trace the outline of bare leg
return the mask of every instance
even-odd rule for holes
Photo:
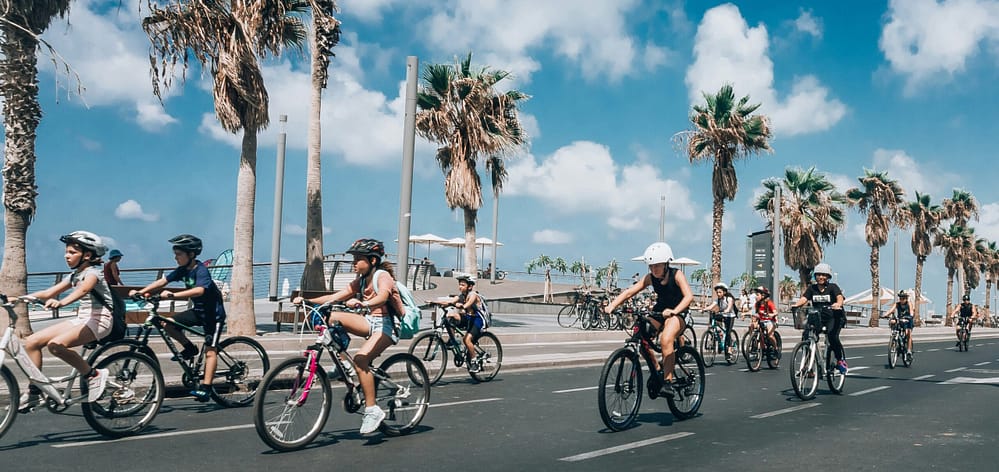
[[[673,371],[675,364],[675,355],[674,342],[677,338],[684,328],[685,324],[682,316],[677,315],[666,319],[663,329],[660,335],[660,340],[662,351],[662,366],[665,380],[669,381],[673,381]]]

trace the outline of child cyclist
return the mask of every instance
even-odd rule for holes
[[[758,324],[759,328],[764,332],[771,346],[778,346],[774,335],[777,325],[777,310],[775,304],[771,298],[769,289],[763,286],[759,286],[753,290],[757,295],[757,301],[753,311],[753,324]]]
[[[732,341],[730,338],[737,310],[735,297],[729,291],[728,287],[724,282],[719,282],[713,286],[715,296],[713,303],[703,310],[713,313],[712,316],[717,316],[716,320],[723,322],[724,335],[723,344],[726,348],[726,355],[731,356],[734,354]]]
[[[376,403],[374,377],[371,371],[371,362],[387,348],[399,341],[394,320],[387,304],[396,286],[391,264],[385,260],[384,244],[375,239],[358,239],[346,252],[353,256],[353,270],[360,276],[345,288],[332,294],[309,300],[297,296],[291,301],[297,305],[305,301],[316,304],[340,302],[351,308],[365,308],[370,312],[364,316],[346,312],[332,312],[329,319],[329,323],[339,322],[349,333],[367,338],[353,358],[364,395],[366,405],[360,429],[361,435],[374,432],[387,415]]]
[[[485,325],[480,309],[480,298],[474,288],[477,279],[471,274],[462,274],[457,276],[459,295],[443,301],[438,300],[428,302],[442,306],[455,306],[458,310],[446,316],[466,331],[463,341],[468,353],[475,353],[475,343],[480,337]],[[470,372],[479,372],[481,368],[481,358],[468,359]],[[453,333],[449,333],[453,340]]]
[[[158,293],[163,298],[188,297],[193,303],[193,308],[178,314],[173,317],[176,322],[188,326],[201,326],[205,334],[205,368],[204,377],[199,385],[189,392],[197,401],[208,402],[210,395],[209,391],[217,366],[217,349],[226,317],[222,294],[202,262],[196,258],[202,251],[203,245],[201,239],[189,234],[181,234],[169,240],[171,244],[178,267],[162,278],[155,281],[138,291],[132,290],[128,295],[133,296],[137,293],[147,296],[153,291],[164,287],[171,282],[182,281],[186,288],[177,291],[163,290]],[[180,355],[185,359],[190,359],[198,354],[198,349],[179,329],[168,323],[161,325],[168,335],[177,340],[184,347]]]
[[[615,308],[650,285],[656,294],[656,302],[650,315],[654,327],[661,330],[660,338],[663,372],[662,395],[673,396],[673,372],[675,364],[675,355],[674,342],[683,330],[690,322],[688,308],[693,300],[693,293],[683,273],[676,268],[669,267],[669,262],[673,260],[673,254],[669,245],[663,242],[658,242],[649,246],[642,255],[650,271],[636,283],[615,297],[604,309],[607,314],[611,314]]]
[[[911,331],[914,325],[914,319],[908,299],[908,293],[903,290],[898,292],[898,299],[894,305],[882,318],[889,318],[891,326],[898,322],[898,329],[904,330],[908,340],[906,348],[908,354],[912,355],[912,340]]]
[[[72,348],[98,340],[108,335],[112,328],[112,297],[100,267],[106,247],[98,235],[85,231],[75,231],[59,238],[65,245],[65,261],[73,273],[51,287],[28,295],[44,300],[44,308],[55,309],[66,306],[76,301],[80,302],[77,317],[48,327],[29,336],[22,345],[31,360],[37,367],[42,368],[42,348],[47,347],[49,352],[73,367],[88,380],[80,386],[86,389],[87,401],[92,402],[99,400],[105,389],[108,377],[108,369],[94,369]],[[34,385],[30,383],[28,391],[20,397],[19,410],[26,411],[40,404],[42,392]],[[56,297],[71,288],[73,292],[61,299]]]

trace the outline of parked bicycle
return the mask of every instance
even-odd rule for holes
[[[354,365],[353,358],[346,351],[350,341],[348,333],[338,322],[329,327],[325,322],[331,310],[360,313],[367,313],[365,309],[355,310],[342,305],[325,305],[310,308],[309,317],[318,332],[316,342],[306,348],[302,355],[285,360],[266,374],[256,395],[253,414],[255,428],[260,438],[269,446],[282,452],[299,449],[311,443],[324,428],[331,410],[333,395],[329,374],[320,364],[323,352],[328,350],[332,365],[330,371],[338,374],[346,389],[342,402],[343,409],[348,413],[363,413],[365,399]],[[410,433],[419,425],[430,403],[430,381],[422,362],[410,353],[396,353],[377,366],[371,368],[375,383],[376,404],[387,413],[379,428],[385,435],[394,436]]]
[[[217,366],[209,392],[212,398],[219,404],[226,407],[246,406],[252,403],[257,388],[270,365],[268,356],[261,344],[249,337],[236,336],[222,340],[219,344],[217,354]],[[133,338],[127,338],[104,345],[93,352],[88,359],[91,363],[110,353],[123,352],[139,352],[155,360],[157,369],[161,369],[158,358],[149,345],[150,334],[155,330],[172,354],[171,359],[177,362],[183,373],[181,379],[186,388],[195,388],[204,375],[205,355],[206,350],[203,345],[198,354],[189,360],[184,358],[178,345],[165,331],[163,324],[169,324],[197,338],[204,339],[205,335],[201,329],[181,324],[158,313],[160,297],[156,295],[147,297],[138,294],[131,299],[142,304],[148,310],[148,316]]]
[[[647,311],[641,311],[629,339],[609,356],[601,372],[598,387],[598,405],[601,419],[608,428],[614,431],[621,431],[631,426],[637,418],[642,399],[644,385],[650,398],[655,400],[661,391],[663,378],[658,355],[661,351],[658,332],[649,319]],[[703,360],[692,345],[680,346],[678,338],[675,354],[673,396],[666,397],[669,410],[679,420],[695,417],[703,400],[705,385],[705,368]],[[647,383],[643,383],[640,357],[644,360],[650,376]]]
[[[969,325],[970,319],[969,317],[958,316],[957,319],[958,326],[957,333],[957,345],[959,352],[962,351],[967,352],[969,348],[970,334],[970,329]]]
[[[808,400],[814,398],[818,387],[818,380],[824,377],[827,381],[830,390],[834,393],[841,394],[845,386],[846,374],[839,371],[836,366],[837,361],[827,339],[825,339],[824,364],[820,358],[819,335],[825,331],[821,320],[822,316],[836,316],[827,306],[821,308],[808,308],[805,313],[806,319],[804,336],[802,341],[797,344],[792,353],[790,375],[791,383],[796,395],[803,400]]]
[[[558,325],[564,328],[572,327],[578,325],[585,330],[602,327],[602,323],[606,318],[603,314],[601,309],[602,303],[606,305],[606,296],[601,297],[594,294],[588,290],[577,289],[574,301],[560,310],[557,316]]]
[[[760,327],[759,320],[754,317],[747,332],[744,335],[742,344],[744,357],[747,363],[747,367],[750,371],[755,372],[760,370],[764,358],[771,369],[778,369],[782,353],[782,340],[780,335],[775,326],[774,333],[776,344],[771,343],[764,330]]]
[[[908,349],[909,341],[906,329],[898,320],[893,317],[890,322],[890,326],[891,332],[889,342],[888,364],[889,368],[895,368],[900,357],[904,367],[910,367],[913,360],[912,354]]]
[[[19,411],[19,387],[16,379],[9,368],[3,364],[7,356],[11,357],[22,372],[42,393],[42,403],[51,413],[64,413],[71,405],[81,404],[83,416],[92,429],[105,436],[115,438],[133,435],[145,428],[157,415],[164,396],[164,382],[154,360],[139,352],[118,352],[103,358],[97,364],[91,364],[95,368],[108,369],[109,375],[106,391],[97,402],[86,402],[87,394],[73,395],[73,385],[80,374],[75,368],[65,376],[49,378],[31,361],[14,332],[15,323],[18,317],[14,310],[17,303],[42,303],[39,299],[32,297],[19,297],[10,299],[5,295],[0,294],[0,301],[7,312],[9,324],[0,341],[0,437],[10,428],[18,414],[33,410]],[[89,344],[83,350],[84,355],[95,344]]]
[[[441,312],[440,316],[434,318],[432,330],[421,334],[412,341],[408,352],[421,360],[426,369],[431,385],[436,384],[443,376],[448,366],[450,356],[455,367],[460,368],[464,365],[470,377],[479,382],[490,381],[497,375],[502,365],[503,355],[502,345],[496,335],[484,330],[474,344],[476,357],[480,359],[479,369],[475,371],[471,368],[466,347],[461,341],[466,333],[450,321],[443,306],[437,305]]]
[[[738,362],[740,352],[738,334],[732,329],[729,330],[730,345],[725,345],[725,333],[723,328],[719,323],[721,316],[710,312],[704,312],[708,315],[709,321],[708,326],[702,335],[702,342],[700,346],[700,353],[707,367],[713,366],[717,356],[723,356],[728,366]]]

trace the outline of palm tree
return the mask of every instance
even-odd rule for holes
[[[491,186],[493,193],[493,202],[494,206],[498,206],[499,202],[499,195],[505,182],[506,182],[509,176],[504,160],[501,156],[493,155],[486,160],[486,169],[490,177]],[[492,260],[493,267],[490,273],[490,278],[495,280],[498,269],[497,260]],[[494,208],[494,233],[498,233],[498,208]],[[498,234],[494,234],[494,245],[498,240]]]
[[[606,282],[606,287],[611,290],[616,289],[620,268],[616,259],[612,259],[607,265],[598,269],[595,276],[595,282],[598,287],[603,285],[603,282]]]
[[[968,221],[973,217],[978,222],[979,214],[979,206],[977,201],[973,195],[965,190],[954,188],[952,197],[943,201],[943,207],[948,219],[952,219],[960,226],[967,226]]]
[[[986,267],[986,282],[985,309],[991,320],[992,318],[990,303],[991,291],[993,284],[999,281],[999,245],[994,241],[988,243],[988,248]]]
[[[748,273],[744,272],[737,277],[731,280],[729,284],[730,290],[734,293],[736,290],[741,288],[746,289],[750,289],[758,285],[757,279]]]
[[[715,96],[704,92],[705,105],[693,105],[690,119],[694,129],[677,134],[675,139],[686,147],[686,153],[691,163],[711,160],[713,164],[712,182],[713,208],[711,283],[716,283],[721,280],[721,234],[725,200],[733,200],[737,194],[738,184],[734,163],[737,159],[771,150],[769,140],[772,136],[768,118],[764,115],[752,115],[761,104],[750,105],[748,95],[737,101],[732,86],[726,83]]]
[[[779,284],[779,301],[787,305],[799,295],[801,288],[798,282],[795,281],[787,275],[785,275]]]
[[[969,293],[979,286],[981,277],[987,263],[988,241],[983,238],[978,238],[973,240],[962,262],[962,267],[965,273],[964,293]]]
[[[952,326],[952,320],[951,315],[952,309],[954,277],[964,258],[964,252],[970,248],[974,233],[974,229],[952,223],[947,231],[938,232],[934,240],[934,245],[941,248],[944,254],[944,263],[948,271],[946,297],[946,326]]]
[[[698,285],[700,290],[699,290],[701,298],[707,297],[708,292],[707,287],[711,282],[710,278],[711,276],[709,270],[705,268],[700,268],[695,270],[691,274],[691,281]]]
[[[510,72],[488,68],[472,69],[470,52],[465,58],[453,64],[431,64],[425,70],[422,85],[417,97],[416,129],[420,135],[440,145],[435,156],[445,176],[445,201],[451,209],[461,208],[464,213],[466,247],[465,256],[465,269],[473,274],[477,269],[475,235],[477,213],[482,204],[481,183],[476,167],[480,157],[500,155],[511,152],[526,142],[526,137],[518,118],[517,103],[529,97],[518,90],[496,91],[496,85],[510,76]]]
[[[907,224],[902,211],[904,203],[904,191],[897,181],[888,178],[887,173],[865,169],[865,176],[857,178],[861,185],[847,190],[846,196],[850,205],[857,208],[860,213],[868,215],[865,230],[865,238],[871,249],[870,259],[871,270],[872,295],[876,301],[880,297],[879,253],[880,247],[887,243],[891,227],[903,227]],[[880,314],[880,304],[876,302],[872,306],[872,314],[870,320],[870,327],[877,327]]]
[[[544,285],[544,302],[551,302],[552,283],[550,274],[553,269],[558,271],[564,275],[568,270],[568,266],[565,260],[561,257],[553,258],[544,254],[542,254],[537,257],[527,262],[525,266],[527,273],[531,274],[533,270],[540,268],[544,269],[545,280]]]
[[[311,57],[311,74],[312,82],[308,136],[308,149],[306,183],[306,261],[300,286],[306,290],[320,290],[325,289],[323,238],[321,179],[321,109],[322,91],[327,87],[330,58],[334,56],[333,49],[338,43],[341,34],[340,23],[333,15],[339,11],[335,0],[309,0],[312,13],[312,29],[309,38]]]
[[[2,0],[0,4],[3,10],[0,20],[0,93],[3,97],[4,135],[4,154],[2,171],[4,216],[4,247],[0,272],[0,293],[27,293],[27,272],[25,252],[27,230],[35,214],[37,191],[35,172],[36,153],[35,148],[36,132],[43,113],[38,102],[38,80],[37,53],[41,42],[39,37],[57,16],[64,17],[69,10],[70,0]],[[26,336],[32,333],[29,318],[23,305],[18,305],[17,335]]]
[[[799,282],[802,287],[806,286],[810,279],[812,269],[823,260],[823,246],[835,241],[838,233],[846,224],[846,199],[824,175],[815,171],[814,167],[805,170],[787,167],[783,181],[773,178],[764,181],[763,185],[766,190],[756,201],[754,208],[762,213],[769,223],[773,221],[774,207],[774,200],[777,188],[781,187],[781,224],[785,263],[799,273]]]
[[[930,195],[917,192],[915,194],[915,200],[903,207],[904,216],[910,223],[912,227],[911,249],[916,258],[915,291],[913,299],[917,301],[913,306],[915,325],[919,327],[922,323],[920,315],[922,280],[924,263],[933,250],[933,238],[939,231],[940,225],[945,215],[943,208],[938,205],[932,204]]]
[[[154,93],[162,99],[161,88],[172,85],[173,70],[178,63],[186,71],[193,56],[212,75],[215,110],[220,126],[232,133],[243,132],[238,176],[233,246],[232,300],[230,332],[239,335],[251,335],[256,333],[252,275],[256,170],[257,134],[269,124],[267,91],[263,82],[258,56],[279,55],[285,47],[294,46],[300,49],[306,39],[306,29],[299,15],[306,13],[310,4],[303,0],[261,0],[253,2],[236,1],[226,2],[203,0],[174,0],[163,6],[150,2],[150,15],[143,20],[143,28],[151,42],[150,59]]]

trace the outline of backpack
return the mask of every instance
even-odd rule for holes
[[[405,285],[395,281],[395,288],[389,298],[387,305],[391,314],[400,320],[399,327],[399,337],[402,339],[411,339],[419,330],[419,325],[422,313],[411,292]],[[377,270],[373,277],[373,288],[376,294],[378,292],[377,283],[379,273],[383,270]]]
[[[110,303],[102,297],[100,299],[101,304],[112,312],[112,328],[108,335],[98,340],[98,344],[104,345],[124,338],[126,333],[127,327],[125,318],[126,306],[125,301],[113,290],[109,290],[111,297]]]
[[[478,311],[483,320],[484,325],[483,328],[484,329],[491,327],[492,323],[492,316],[491,312],[488,307],[486,299],[479,294],[478,293],[479,302]]]

